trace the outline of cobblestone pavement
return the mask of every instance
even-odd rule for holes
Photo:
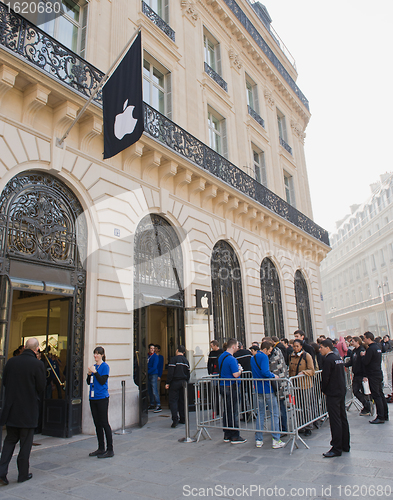
[[[9,486],[0,486],[0,500],[24,499],[29,500],[135,500],[153,498],[161,500],[208,497],[213,498],[292,498],[296,499],[393,498],[392,466],[393,460],[393,423],[388,421],[383,425],[370,425],[367,417],[360,417],[352,405],[349,414],[351,437],[351,451],[333,459],[323,458],[322,453],[329,449],[330,432],[328,422],[306,439],[310,449],[305,449],[301,443],[291,456],[288,448],[272,450],[270,437],[266,436],[263,447],[256,450],[253,433],[243,434],[249,442],[235,446],[222,441],[222,431],[212,431],[212,440],[203,440],[198,443],[179,443],[178,439],[184,436],[184,425],[171,430],[168,410],[161,415],[149,415],[149,423],[143,428],[133,428],[131,434],[114,436],[115,457],[108,459],[89,458],[88,453],[96,449],[96,438],[91,436],[76,436],[69,440],[36,436],[30,462],[33,480],[17,484],[16,457],[12,459],[8,476]],[[191,413],[191,431],[195,434],[195,414]]]

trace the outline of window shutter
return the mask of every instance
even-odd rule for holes
[[[282,129],[283,137],[282,137],[285,142],[288,142],[287,133],[286,124],[286,120],[284,115],[282,118],[281,116]]]
[[[265,157],[264,152],[261,152],[260,156],[261,162],[260,160],[261,168],[261,183],[265,186],[267,187],[267,177],[266,172]]]
[[[164,0],[164,18],[163,18],[166,23],[169,24],[169,0]]]
[[[259,108],[258,91],[257,85],[254,85],[253,87],[253,91],[254,107],[254,111],[258,114],[260,114]]]
[[[172,100],[171,79],[171,73],[169,73],[165,76],[166,82],[166,117],[171,120],[172,120]]]
[[[86,49],[86,45],[87,25],[87,21],[88,5],[87,5],[83,8],[82,13],[82,17],[81,36],[80,49],[79,53],[82,58],[86,58],[86,54],[85,53]]]
[[[294,187],[294,181],[293,177],[290,177],[289,181],[290,189],[290,197],[291,205],[296,208],[295,190]]]
[[[222,76],[221,57],[220,49],[220,45],[219,43],[215,45],[215,53],[216,63],[217,73],[221,76]]]
[[[222,155],[226,158],[228,159],[228,150],[227,131],[226,120],[224,119],[222,119],[220,123],[221,127],[222,148]]]

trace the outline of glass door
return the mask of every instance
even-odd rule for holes
[[[134,382],[139,388],[139,425],[142,427],[148,422],[148,393],[147,358],[147,307],[141,307],[134,311]]]
[[[210,318],[209,309],[195,308],[185,308],[185,342],[187,358],[190,364],[191,375],[190,378],[190,383],[194,383],[198,379],[207,375],[207,362],[210,349]]]

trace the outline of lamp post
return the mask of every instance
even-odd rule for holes
[[[385,313],[389,338],[391,338],[391,334],[389,320],[386,303],[385,298],[385,293],[383,287],[388,287],[388,282],[386,281],[381,283],[380,284],[379,282],[378,287],[380,290],[382,301],[384,304]]]

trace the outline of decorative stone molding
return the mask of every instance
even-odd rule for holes
[[[53,128],[55,136],[60,139],[63,135],[69,126],[73,121],[77,115],[79,108],[79,106],[69,101],[65,101],[55,108],[53,118]]]
[[[30,87],[26,90],[24,94],[23,113],[23,121],[29,125],[33,125],[34,120],[37,113],[41,108],[47,104],[48,97],[51,91],[39,84],[35,84]]]
[[[292,120],[291,123],[291,127],[295,136],[296,136],[300,139],[303,144],[305,139],[306,135],[302,128],[300,124]]]
[[[199,17],[199,14],[194,3],[190,1],[186,0],[180,0],[181,8],[183,12],[183,16],[184,15],[189,19],[191,23],[195,26],[197,21]]]
[[[238,54],[236,54],[234,50],[231,48],[229,51],[229,55],[231,66],[239,72],[240,72],[241,69],[243,65],[243,63]]]
[[[16,76],[18,75],[18,72],[9,67],[3,64],[0,69],[0,103],[7,92],[12,89],[15,83]]]
[[[103,120],[95,116],[91,116],[86,119],[80,124],[80,149],[83,151],[88,151],[89,146],[92,140],[99,135],[101,135],[103,126]]]
[[[275,101],[271,92],[268,88],[265,88],[264,92],[264,96],[266,100],[268,105],[272,108],[274,107],[275,103]]]

